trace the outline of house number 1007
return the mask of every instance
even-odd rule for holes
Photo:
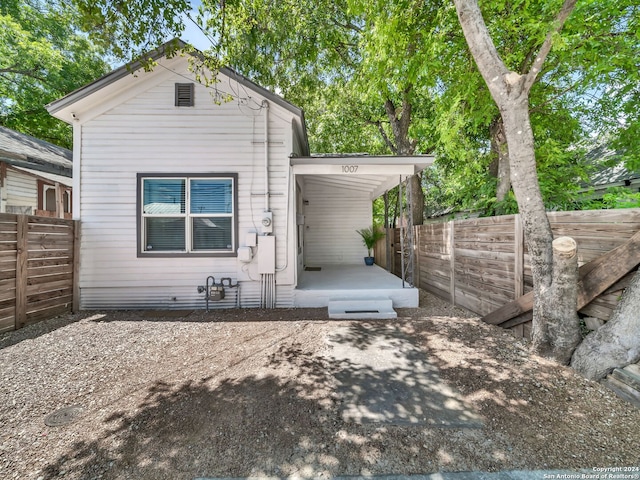
[[[342,165],[342,173],[356,173],[358,169],[358,165]]]

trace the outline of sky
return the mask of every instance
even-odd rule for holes
[[[185,41],[191,44],[199,50],[205,50],[211,47],[211,43],[209,41],[197,26],[189,19],[185,18],[184,20],[186,28],[181,37]],[[194,19],[198,9],[201,4],[201,0],[191,0],[192,10]]]

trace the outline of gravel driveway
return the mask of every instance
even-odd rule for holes
[[[269,475],[296,478],[328,478],[334,475],[404,474],[451,471],[639,466],[640,412],[597,383],[586,381],[569,370],[529,354],[527,345],[500,328],[490,326],[422,291],[420,309],[401,310],[395,322],[328,321],[323,309],[275,310],[234,310],[210,313],[194,312],[184,316],[159,312],[89,312],[61,317],[0,336],[0,479],[183,479]],[[425,360],[439,371],[439,375],[483,421],[481,428],[355,423],[343,418],[336,382],[346,367],[327,356],[327,337],[338,329],[350,329],[366,344],[369,332],[394,322],[423,351]],[[60,408],[72,406],[68,416],[49,416]],[[71,423],[49,427],[46,423]]]

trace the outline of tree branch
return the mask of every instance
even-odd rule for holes
[[[477,0],[454,0],[458,16],[465,38],[478,67],[497,103],[499,97],[499,93],[494,86],[496,81],[500,80],[510,72],[501,59],[482,16]]]
[[[412,106],[409,100],[409,95],[413,86],[410,84],[405,88],[403,92],[402,103],[402,113],[399,119],[399,125],[400,131],[403,137],[407,137],[410,124],[411,120]]]
[[[328,19],[336,26],[343,28],[346,30],[350,30],[358,33],[362,33],[362,29],[350,21],[345,21],[345,23],[338,22],[338,21],[332,18]]]
[[[26,76],[37,80],[46,83],[47,79],[46,78],[36,74],[36,70],[21,70],[11,67],[7,68],[0,68],[0,74],[12,74]]]
[[[520,73],[524,72],[527,67],[530,63],[535,53],[535,48],[536,47],[532,46],[527,53],[521,64],[519,69]]]
[[[533,63],[531,68],[525,76],[523,87],[524,91],[528,92],[535,81],[540,71],[543,64],[551,49],[553,41],[553,35],[561,31],[567,19],[575,7],[577,0],[565,0],[560,11],[556,17],[553,28],[549,31],[541,48]],[[457,4],[460,0],[456,0]]]
[[[373,120],[362,115],[355,111],[355,115],[359,117],[363,120],[365,124],[373,126],[377,128],[386,146],[390,149],[393,154],[397,154],[398,149],[396,145],[392,142],[384,128],[382,121],[378,120]]]
[[[337,54],[343,62],[351,67],[355,67],[356,66],[352,59],[349,57],[348,52],[349,54],[348,47],[351,46],[356,46],[349,44],[345,43],[341,43],[334,46],[333,49]]]
[[[387,116],[389,120],[392,132],[397,143],[398,142],[399,132],[398,118],[396,112],[396,107],[391,99],[387,99],[384,105]]]
[[[366,122],[377,127],[382,137],[384,142],[394,155],[398,153],[398,148],[393,143],[388,136],[383,126],[381,121],[373,122],[375,121],[368,121]]]
[[[544,103],[539,104],[534,107],[530,108],[530,113],[537,112],[541,111],[543,107],[551,103],[573,89],[580,84],[580,80],[576,81],[567,87],[558,92],[557,94],[543,102]]]

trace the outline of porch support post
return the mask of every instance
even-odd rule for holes
[[[393,232],[390,233],[389,205],[389,192],[386,190],[383,196],[384,200],[384,226],[386,234],[385,237],[385,259],[386,267],[387,271],[392,272],[392,254]]]
[[[402,287],[405,288],[405,273],[404,264],[405,266],[404,257],[404,244],[403,207],[402,194],[403,196],[402,183],[402,175],[400,175],[400,179],[398,189],[398,194],[400,213],[400,249],[401,265],[401,269]]]

